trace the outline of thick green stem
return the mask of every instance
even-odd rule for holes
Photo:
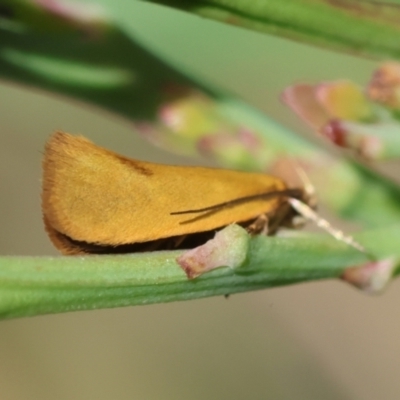
[[[370,261],[367,255],[358,251],[323,234],[321,235],[304,235],[287,238],[258,236],[251,239],[244,264],[235,269],[227,268],[220,268],[193,280],[188,280],[185,274],[175,261],[182,251],[145,253],[139,254],[115,256],[60,257],[0,257],[0,314],[2,318],[9,318],[62,312],[147,304],[193,299],[219,295],[225,295],[312,280],[338,278],[347,267],[366,264]],[[360,237],[362,244],[377,255],[400,254],[394,238],[400,236],[400,227],[365,233]]]

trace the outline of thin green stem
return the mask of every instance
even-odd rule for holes
[[[150,0],[153,2],[177,8],[212,19],[258,31],[285,37],[310,44],[342,51],[383,58],[400,58],[400,44],[398,40],[400,32],[400,4],[393,2],[377,2],[354,0],[342,0],[338,1],[320,0],[264,0],[258,1],[236,0]]]

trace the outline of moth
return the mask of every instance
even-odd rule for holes
[[[44,224],[51,240],[57,249],[65,254],[96,254],[119,253],[195,247],[213,237],[216,231],[230,224],[236,223],[246,227],[251,234],[265,233],[273,234],[281,227],[294,227],[299,213],[311,220],[316,215],[309,205],[309,196],[303,188],[289,188],[280,178],[263,173],[253,173],[213,168],[164,165],[131,159],[96,145],[84,137],[56,131],[49,139],[45,147],[43,162],[43,181],[42,204]],[[330,228],[333,235],[354,245],[353,240]]]

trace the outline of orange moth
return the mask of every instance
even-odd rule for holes
[[[194,247],[203,243],[213,236],[217,230],[233,223],[241,224],[252,233],[274,233],[280,226],[292,226],[294,218],[302,206],[306,207],[306,212],[312,212],[311,208],[306,206],[307,197],[303,189],[290,189],[279,178],[262,173],[249,173],[222,169],[163,165],[130,159],[98,146],[83,137],[60,132],[55,132],[46,143],[43,164],[43,183],[42,204],[45,227],[54,245],[64,254],[115,253]]]

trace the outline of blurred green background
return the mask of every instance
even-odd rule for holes
[[[397,371],[400,363],[400,342],[397,334],[400,324],[397,308],[400,298],[396,281],[382,297],[369,298],[340,282],[320,282],[220,298],[152,306],[76,313],[0,322],[0,400],[95,399],[359,399],[399,399],[400,387]],[[279,94],[285,86],[293,82],[331,80],[344,77],[365,85],[376,63],[333,53],[219,24],[146,3],[128,1],[117,17],[135,38],[174,65],[195,76],[236,94],[296,131],[306,134],[305,128],[279,101]],[[41,154],[45,140],[51,132],[58,129],[83,134],[99,144],[131,157],[171,163],[191,163],[188,159],[179,158],[150,146],[135,135],[128,122],[88,105],[2,81],[0,85],[0,151],[1,213],[0,253],[10,255],[33,255],[56,254],[45,234],[41,221],[40,200]]]

